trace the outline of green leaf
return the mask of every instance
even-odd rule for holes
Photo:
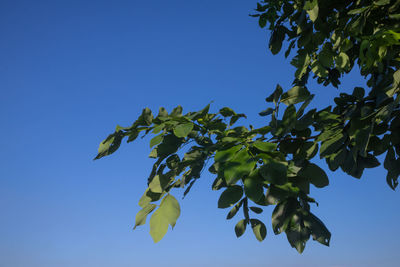
[[[175,226],[176,222],[180,215],[180,207],[177,201],[172,195],[168,194],[164,198],[161,202],[160,206],[153,214],[150,220],[150,233],[155,243],[159,242],[163,238],[166,233],[168,229],[168,225],[172,225],[172,229]]]
[[[150,157],[156,158],[158,157],[163,158],[168,156],[176,152],[182,143],[183,139],[179,138],[174,135],[170,134],[164,136],[163,140],[164,141],[160,144],[151,152]]]
[[[228,214],[226,219],[228,220],[232,218],[236,215],[243,203],[243,201],[239,201],[230,211]]]
[[[154,243],[158,242],[164,237],[168,230],[168,222],[166,218],[163,213],[162,209],[158,208],[152,215],[150,219],[150,235],[152,236]]]
[[[319,10],[318,3],[318,1],[316,0],[312,0],[314,1],[306,1],[306,3],[309,2],[314,2],[316,3],[312,9],[307,9],[307,12],[310,17],[311,21],[315,22],[316,18],[317,20]]]
[[[298,79],[301,79],[307,72],[310,62],[311,59],[307,52],[303,49],[301,49],[297,52],[299,53],[294,57],[290,63],[297,69],[295,73],[295,77]]]
[[[296,250],[300,253],[302,253],[308,240],[310,235],[310,231],[309,228],[305,227],[302,222],[302,214],[295,214],[291,219],[287,230],[286,231],[287,238],[292,247],[296,248]]]
[[[167,117],[168,115],[168,113],[164,107],[160,107],[159,110],[159,112],[157,116],[158,118],[163,117]]]
[[[280,136],[292,130],[296,123],[296,110],[293,104],[291,104],[286,108],[281,122],[280,125],[275,133],[276,136]]]
[[[303,114],[306,108],[310,103],[311,102],[315,95],[313,94],[311,94],[303,104],[302,104],[297,112],[297,118],[299,118],[304,115]]]
[[[180,105],[176,107],[175,107],[171,113],[171,117],[178,117],[182,116],[182,112],[183,110],[181,106]]]
[[[296,211],[298,204],[293,198],[290,198],[286,200],[279,203],[278,204],[274,209],[272,215],[272,222],[273,230],[275,234],[279,234],[285,231],[286,231],[291,219]]]
[[[146,221],[146,219],[149,213],[150,213],[155,209],[157,205],[153,204],[149,204],[146,206],[138,212],[135,218],[135,224],[133,229],[136,229],[137,226],[144,225]]]
[[[258,207],[250,207],[250,211],[251,210],[257,214],[261,214],[263,211],[263,209]]]
[[[256,163],[251,157],[248,153],[246,149],[244,149],[236,153],[232,159],[224,164],[224,177],[227,183],[231,185],[236,183],[239,180],[250,174],[250,173],[254,168]]]
[[[340,70],[348,71],[350,68],[350,60],[347,54],[343,52],[342,52],[336,57],[335,61],[336,65],[339,69]]]
[[[380,0],[372,2],[375,4],[373,5],[382,6],[390,4],[390,0]]]
[[[274,109],[272,108],[267,108],[267,109],[259,113],[260,116],[267,116],[273,113]]]
[[[193,130],[194,124],[190,122],[188,123],[180,124],[176,126],[173,130],[174,133],[176,137],[183,138],[185,137]]]
[[[149,185],[149,188],[151,192],[156,193],[162,193],[168,184],[170,180],[166,175],[161,175],[155,175],[151,181]]]
[[[239,237],[243,235],[246,229],[246,227],[247,223],[245,219],[240,220],[237,224],[236,223],[235,230],[236,236]]]
[[[220,109],[219,113],[223,116],[225,117],[229,117],[234,115],[236,114],[232,109],[228,107],[223,107],[225,108]]]
[[[169,194],[167,194],[162,201],[160,205],[160,208],[162,208],[164,214],[167,219],[167,221],[171,226],[173,229],[176,223],[176,222],[180,215],[180,206],[176,198]]]
[[[124,135],[120,132],[118,132],[108,136],[104,141],[100,143],[98,150],[98,154],[95,158],[95,160],[111,154],[115,152],[119,147],[121,143],[123,136]]]
[[[328,76],[329,72],[328,72],[327,68],[326,68],[318,61],[314,61],[311,65],[311,69],[313,73],[319,77],[323,78]]]
[[[318,58],[318,59],[322,66],[329,68],[333,66],[333,54],[330,50],[325,48],[319,53]]]
[[[282,185],[286,183],[287,181],[287,169],[286,165],[285,165],[280,162],[270,159],[262,167],[261,165],[260,171],[259,171],[262,177],[268,182],[272,184]]]
[[[272,143],[260,141],[255,141],[253,144],[253,146],[259,150],[264,152],[268,152],[275,151],[277,147],[277,145],[276,143]]]
[[[163,134],[160,134],[160,135],[153,137],[150,141],[150,147],[152,147],[162,142],[163,138]]]
[[[346,13],[349,15],[354,15],[359,14],[370,8],[370,6],[366,6],[366,7],[359,8],[351,10],[348,12]]]
[[[343,143],[345,139],[345,136],[341,133],[338,134],[327,140],[322,142],[320,149],[320,155],[321,157],[325,157],[330,155],[336,152],[339,148],[343,146]]]
[[[267,14],[266,13],[262,14],[259,18],[259,25],[262,29],[263,28],[266,26],[267,22]]]
[[[167,167],[171,169],[175,169],[179,167],[180,159],[178,155],[176,154],[174,154],[169,157],[168,157],[166,161]]]
[[[324,245],[329,246],[331,235],[331,234],[321,220],[311,213],[309,215],[304,218],[304,222],[305,226],[309,228],[311,230],[311,234],[313,238],[313,240],[315,240]]]
[[[353,91],[352,95],[358,99],[358,100],[362,100],[365,94],[365,90],[361,87],[355,87]]]
[[[298,176],[305,177],[303,178],[308,178],[312,184],[316,186],[317,188],[321,188],[326,186],[329,185],[329,180],[324,170],[319,167],[318,165],[311,163],[299,171]]]
[[[155,134],[156,134],[160,132],[165,126],[165,124],[163,123],[160,124],[154,127],[153,131],[151,132]]]
[[[257,219],[250,219],[251,227],[252,225],[253,232],[258,241],[260,241],[260,242],[264,240],[266,236],[267,232],[266,228],[264,224],[264,223]]]
[[[243,195],[243,190],[241,186],[236,185],[228,187],[225,191],[222,192],[218,201],[218,208],[227,208],[234,205],[236,203],[240,200]]]
[[[153,115],[150,109],[148,108],[144,108],[146,109],[143,109],[141,117],[144,121],[145,125],[150,126],[152,124],[153,116]]]
[[[273,55],[278,54],[281,49],[283,40],[285,39],[285,31],[284,31],[282,26],[278,26],[272,33],[271,37],[269,41],[269,47]]]
[[[159,200],[161,196],[161,194],[159,193],[155,193],[151,192],[149,188],[148,187],[140,199],[138,204],[139,204],[140,207],[145,208],[150,202]]]
[[[278,84],[277,84],[276,88],[272,94],[264,100],[267,102],[273,102],[275,104],[277,103],[280,97],[281,96],[283,91],[282,87]]]
[[[245,195],[252,200],[252,201],[257,202],[263,197],[264,192],[263,185],[257,180],[250,177],[249,177],[244,180],[244,187]]]
[[[281,98],[281,102],[289,106],[289,105],[298,103],[307,100],[310,95],[310,93],[307,89],[306,87],[300,86],[296,86],[292,88],[288,91],[289,92],[284,93]]]
[[[398,185],[398,177],[400,174],[400,164],[399,159],[396,160],[394,149],[392,147],[388,149],[384,162],[384,168],[388,171],[386,179],[388,185],[394,190]]]
[[[214,158],[215,162],[225,162],[229,160],[233,157],[234,157],[237,152],[242,148],[242,145],[237,145],[225,150],[221,150],[217,151]]]

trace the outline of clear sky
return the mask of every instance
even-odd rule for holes
[[[146,157],[150,151],[147,139],[122,146],[115,155],[93,162],[98,145],[118,124],[129,126],[146,106],[156,110],[160,105],[170,109],[181,103],[186,111],[201,109],[213,99],[213,111],[227,105],[247,114],[249,118],[244,124],[254,123],[259,126],[265,121],[256,114],[267,107],[264,100],[278,82],[288,90],[293,77],[293,68],[281,55],[273,56],[267,50],[267,35],[249,15],[257,1],[159,1],[36,1],[4,0],[0,3],[0,121],[1,125],[0,142],[0,267],[179,266],[398,266],[398,250],[400,246],[399,207],[400,194],[386,186],[384,167],[366,171],[361,181],[339,172],[329,173],[331,186],[318,190],[312,189],[311,195],[319,201],[319,207],[313,207],[313,212],[323,220],[332,233],[331,248],[309,241],[302,256],[291,248],[284,235],[274,236],[270,221],[272,208],[267,208],[261,217],[267,224],[268,235],[263,243],[256,241],[251,230],[237,240],[233,229],[239,217],[229,221],[224,220],[228,211],[216,208],[219,193],[209,190],[214,177],[206,172],[181,204],[182,213],[174,230],[169,232],[161,242],[154,244],[149,234],[148,224],[132,231],[138,200],[146,187],[146,180],[153,160]],[[309,90],[318,94],[313,105],[320,107],[328,105],[339,90],[313,84]],[[344,80],[342,90],[365,84],[356,71]]]

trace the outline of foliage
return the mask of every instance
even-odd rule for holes
[[[279,85],[266,100],[271,106],[261,112],[260,116],[270,116],[270,123],[260,128],[236,126],[238,119],[247,117],[225,106],[216,113],[209,113],[209,105],[200,111],[183,114],[180,105],[169,113],[161,107],[156,118],[147,107],[131,127],[119,127],[100,144],[97,159],[115,152],[125,137],[128,143],[134,141],[140,133],[156,135],[149,141],[153,149],[149,157],[156,159],[148,179],[148,187],[138,203],[143,208],[137,213],[135,227],[145,223],[147,215],[155,210],[150,219],[150,233],[156,243],[166,234],[169,225],[174,226],[180,214],[179,204],[170,193],[175,188],[185,188],[184,195],[188,194],[204,169],[209,166],[209,171],[216,176],[211,189],[222,191],[218,203],[218,208],[231,208],[226,219],[232,219],[242,208],[244,217],[235,225],[235,232],[238,237],[245,232],[247,225],[251,226],[257,240],[261,241],[268,235],[265,224],[251,215],[263,212],[263,206],[274,206],[272,214],[272,228],[275,235],[285,232],[290,245],[301,253],[310,237],[322,244],[329,245],[331,234],[324,224],[310,210],[310,203],[316,203],[309,195],[311,185],[321,189],[330,183],[325,171],[311,160],[318,154],[324,160],[332,171],[341,170],[356,178],[360,178],[365,168],[374,168],[381,164],[376,156],[385,154],[384,167],[387,171],[387,183],[393,189],[397,188],[400,171],[400,112],[399,108],[400,60],[400,0],[386,0],[368,1],[288,0],[272,0],[258,3],[256,13],[250,16],[258,17],[259,25],[271,32],[269,47],[273,54],[278,54],[283,47],[287,47],[286,58],[297,48],[290,63],[296,68],[292,88],[285,92]],[[307,109],[313,98],[307,87],[310,76],[320,84],[339,87],[341,77],[351,71],[356,65],[367,80],[368,94],[363,87],[355,87],[352,94],[341,93],[334,100],[334,105],[321,110]],[[282,116],[277,115],[284,108]]]

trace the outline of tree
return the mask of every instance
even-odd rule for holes
[[[355,1],[301,0],[273,0],[259,2],[253,17],[257,17],[260,27],[267,28],[270,33],[269,48],[273,54],[279,53],[284,45],[286,49],[285,57],[290,57],[292,49],[297,49],[290,63],[296,68],[292,88],[286,91],[279,85],[265,101],[271,106],[261,112],[259,116],[270,116],[270,123],[260,128],[236,126],[237,121],[245,116],[225,107],[214,113],[209,112],[209,105],[197,112],[182,113],[182,107],[178,106],[169,113],[161,107],[156,117],[147,107],[130,127],[118,127],[100,144],[96,160],[111,154],[117,150],[125,136],[128,143],[133,141],[142,133],[155,135],[149,142],[154,148],[149,156],[156,159],[148,179],[148,187],[139,201],[141,209],[136,216],[135,227],[145,224],[147,216],[152,213],[150,220],[150,234],[156,243],[166,234],[169,225],[174,226],[180,214],[179,202],[171,195],[172,189],[185,188],[184,195],[188,194],[205,168],[209,166],[209,171],[216,176],[211,189],[222,191],[218,203],[218,208],[230,208],[226,219],[232,219],[241,208],[244,216],[235,226],[235,234],[240,237],[249,225],[260,242],[266,237],[267,231],[264,222],[252,218],[250,214],[263,212],[262,206],[275,205],[272,215],[272,227],[275,234],[285,232],[290,245],[301,253],[310,237],[322,244],[329,246],[331,234],[323,222],[310,211],[310,204],[317,202],[309,196],[310,184],[318,188],[328,186],[329,180],[324,170],[311,160],[317,155],[325,160],[330,170],[335,171],[339,169],[356,178],[361,178],[365,168],[373,168],[381,165],[377,156],[384,155],[384,167],[387,171],[387,183],[394,190],[397,186],[400,173],[400,108],[399,104],[400,66],[400,0]],[[367,91],[361,87],[355,87],[351,95],[343,92],[334,99],[334,104],[321,110],[307,108],[314,98],[307,87],[310,76],[324,86],[331,85],[338,88],[343,75],[348,74],[355,66],[359,67],[361,75],[367,79]]]

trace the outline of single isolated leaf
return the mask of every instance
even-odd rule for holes
[[[240,220],[237,224],[236,223],[235,230],[236,236],[239,237],[243,235],[246,229],[246,227],[247,223],[245,219]]]
[[[150,219],[150,235],[152,236],[154,243],[158,242],[164,237],[168,230],[168,222],[161,209],[159,207],[153,214]]]
[[[133,229],[136,229],[137,226],[144,225],[146,221],[147,215],[153,211],[156,207],[158,205],[152,204],[148,204],[148,205],[139,211],[136,215],[135,220],[135,224]]]
[[[258,207],[250,207],[250,211],[251,210],[257,214],[261,214],[263,211],[263,209]]]
[[[162,200],[162,201],[160,205],[166,217],[169,224],[174,228],[176,222],[180,215],[180,206],[176,198],[169,194]]]
[[[236,215],[243,203],[243,201],[239,201],[229,212],[226,219],[228,220],[232,218]]]
[[[260,116],[267,116],[273,113],[274,109],[272,108],[267,108],[267,109],[259,113]]]
[[[266,227],[264,223],[257,219],[250,219],[251,227],[252,225],[253,232],[258,241],[260,241],[260,242],[264,240],[266,236],[267,232]]]
[[[104,141],[100,143],[98,150],[98,154],[95,158],[95,160],[111,154],[115,152],[119,147],[121,143],[123,136],[124,135],[120,132],[118,132],[108,136]]]
[[[228,187],[225,191],[222,192],[218,201],[218,208],[227,208],[232,206],[236,203],[241,199],[243,195],[243,191],[242,187],[238,185]]]

